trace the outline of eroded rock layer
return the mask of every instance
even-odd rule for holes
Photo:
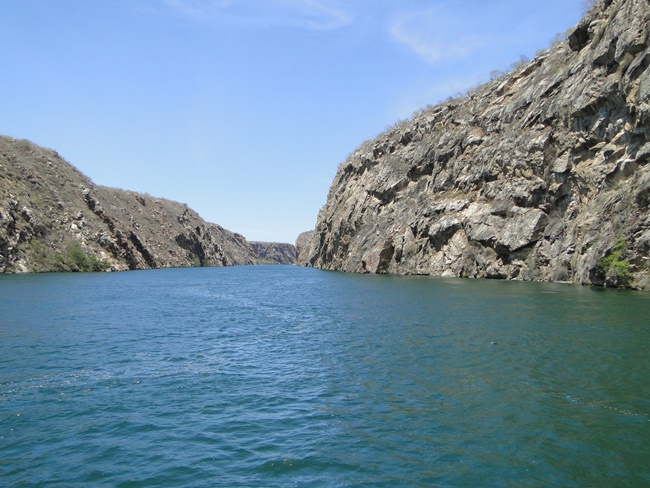
[[[294,264],[296,259],[296,250],[293,244],[274,242],[263,242],[251,241],[250,244],[251,248],[261,264]]]
[[[646,0],[604,0],[591,9],[565,42],[559,42],[526,65],[480,87],[467,96],[430,107],[358,148],[339,168],[313,234],[299,246],[299,264],[351,272],[415,274],[555,281],[647,287],[650,244],[650,68],[649,33],[650,3]]]
[[[0,136],[0,272],[20,272],[148,269],[153,268],[199,266],[220,266],[240,264],[255,264],[260,262],[244,237],[205,221],[194,211],[183,204],[138,193],[96,185],[53,151],[41,148],[27,141]]]

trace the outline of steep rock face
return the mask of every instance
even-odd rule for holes
[[[296,250],[294,245],[286,243],[268,242],[261,242],[251,241],[250,245],[259,262],[265,264],[294,264],[296,257]]]
[[[296,258],[295,263],[300,266],[308,266],[310,257],[314,254],[314,250],[310,247],[313,241],[314,231],[309,231],[301,233],[297,238],[295,244],[296,254]]]
[[[0,137],[0,272],[29,272],[88,269],[108,269],[117,270],[196,266],[218,266],[259,263],[244,237],[207,222],[186,205],[133,192],[96,185],[53,151],[41,148],[27,141]]]
[[[603,258],[622,248],[620,259],[638,287],[647,286],[650,244],[650,140],[650,56],[648,34],[650,7],[648,0],[604,0],[591,9],[565,42],[558,43],[521,68],[488,83],[464,97],[426,109],[357,149],[339,168],[309,244],[299,246],[299,264],[351,272],[419,274],[535,280],[566,281],[587,284],[620,284],[603,269]]]

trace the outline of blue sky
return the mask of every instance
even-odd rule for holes
[[[55,150],[98,184],[133,190],[186,203],[207,219],[254,240],[293,242],[300,232],[312,229],[337,168],[356,147],[414,111],[487,80],[492,69],[504,69],[523,55],[533,57],[536,51],[548,46],[555,33],[564,32],[580,20],[585,0],[209,0],[0,0],[0,63],[1,71],[0,134],[27,139]]]

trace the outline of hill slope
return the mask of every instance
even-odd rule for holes
[[[260,261],[244,237],[204,221],[197,213],[183,204],[133,192],[96,185],[53,151],[41,148],[27,141],[0,137],[0,272],[26,272],[112,269],[116,270],[195,266],[220,266],[242,264],[256,264]]]
[[[648,0],[602,0],[579,23],[566,42],[560,42],[523,67],[486,84],[466,96],[427,109],[360,147],[339,167],[311,239],[300,244],[300,265],[354,272],[416,274],[559,281],[616,286],[647,286],[650,244],[650,142],[650,53],[648,46],[650,7]]]
[[[265,264],[294,264],[296,260],[296,249],[294,245],[286,243],[268,242],[263,242],[251,241],[250,246],[260,263]]]

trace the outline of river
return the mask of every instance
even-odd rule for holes
[[[244,487],[432,486],[437,487],[480,486],[650,486],[650,294],[552,284],[394,276],[353,275],[287,266],[174,269],[117,273],[0,275],[0,479],[3,486]]]

